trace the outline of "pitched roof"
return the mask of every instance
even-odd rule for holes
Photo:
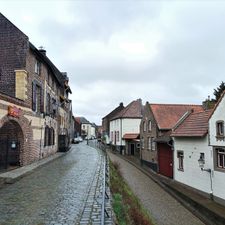
[[[75,117],[75,120],[80,124],[90,124],[90,122],[84,117]]]
[[[208,122],[211,115],[213,111],[212,109],[201,112],[196,112],[192,113],[172,132],[171,136],[176,137],[202,137],[206,135],[208,131]]]
[[[112,118],[110,117],[114,117],[117,113],[123,109],[124,109],[123,103],[121,102],[118,107],[113,110],[108,114],[101,119],[103,119],[107,117]]]
[[[213,114],[214,113],[216,109],[219,105],[223,98],[225,94],[225,90],[224,90],[220,97],[215,105],[213,109],[213,112],[211,114],[209,120]]]
[[[141,99],[138,99],[131,102],[131,103],[127,105],[124,109],[117,113],[112,119],[113,120],[120,118],[142,118],[142,103]]]
[[[159,129],[172,129],[184,114],[188,111],[192,110],[195,112],[203,111],[203,107],[200,105],[195,105],[175,104],[150,104],[150,107],[151,109]]]
[[[137,139],[139,137],[139,133],[126,133],[123,135],[123,139],[130,139],[128,140]]]

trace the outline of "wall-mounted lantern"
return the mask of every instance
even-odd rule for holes
[[[206,169],[204,168],[205,162],[205,160],[204,153],[200,153],[200,158],[198,159],[199,167],[200,167],[202,171],[206,171],[210,173],[211,173],[211,169]]]
[[[200,158],[198,160],[199,166],[203,172],[204,171],[205,171],[210,173],[210,186],[211,190],[209,194],[210,194],[210,197],[213,201],[213,193],[212,178],[212,170],[210,168],[206,169],[204,168],[205,162],[205,158],[204,153],[200,153]]]

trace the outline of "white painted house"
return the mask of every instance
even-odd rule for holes
[[[209,169],[213,169],[213,160],[212,149],[209,145],[208,136],[208,121],[211,114],[213,110],[208,110],[203,112],[191,113],[187,114],[186,118],[174,129],[171,135],[174,141],[174,180],[189,186],[203,192],[208,194],[212,194],[212,189],[211,176],[212,174],[206,171],[202,171],[201,168],[200,169],[198,160],[203,157],[205,161],[205,168]]]
[[[217,200],[225,204],[225,171],[225,131],[224,127],[225,119],[225,92],[224,92],[221,97],[216,106],[209,120],[209,143],[212,150],[213,162],[213,168],[212,166],[213,174],[212,172],[213,177],[212,182],[213,193]]]
[[[128,105],[121,111],[114,116],[110,121],[110,141],[112,146],[121,153],[125,153],[124,152],[126,148],[126,135],[129,134],[139,134],[140,124],[142,117],[142,103],[141,99],[137,99],[139,100],[133,101]]]

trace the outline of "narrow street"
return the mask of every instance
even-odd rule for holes
[[[97,179],[98,174],[97,171],[100,167],[101,160],[101,154],[96,150],[86,145],[86,143],[82,143],[77,145],[73,145],[71,150],[66,155],[55,160],[34,171],[33,173],[23,178],[17,182],[0,189],[0,224],[3,225],[55,225],[63,224],[72,225],[78,223],[82,216],[82,212],[85,206],[89,191],[90,191],[93,181]]]
[[[120,170],[123,176],[128,184],[132,190],[140,200],[143,205],[147,210],[155,223],[159,225],[177,225],[175,224],[184,225],[203,225],[203,223],[176,200],[146,175],[139,170],[135,167],[115,154],[108,152],[109,156],[112,162],[118,162],[120,165]]]

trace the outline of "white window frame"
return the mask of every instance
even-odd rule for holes
[[[225,169],[225,150],[223,149],[217,148],[216,150],[216,154],[217,164],[216,164],[218,168],[223,169]],[[220,157],[222,157],[222,164],[220,164],[221,162]]]
[[[177,151],[178,165],[178,170],[180,171],[184,171],[184,152],[179,150]]]
[[[224,136],[224,121],[217,121],[216,124],[216,135],[219,136]]]
[[[35,65],[35,73],[39,75],[40,75],[41,69],[41,65],[40,61],[36,60]]]

